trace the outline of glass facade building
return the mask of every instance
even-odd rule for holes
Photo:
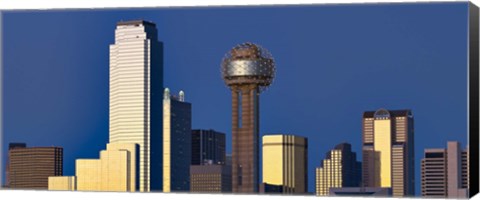
[[[192,134],[191,129],[191,103],[185,102],[183,90],[179,92],[179,96],[170,95],[170,91],[167,87],[164,92],[163,106],[163,188],[163,192],[180,191],[190,191],[190,178],[191,152],[191,138]]]
[[[326,158],[322,162],[322,166],[316,169],[316,196],[325,196],[330,195],[330,188],[359,187],[361,184],[361,163],[356,160],[356,153],[352,152],[350,143],[343,143],[337,145],[334,149],[330,151],[326,154]]]
[[[282,193],[289,193],[306,194],[308,187],[307,181],[308,167],[308,140],[304,137],[292,135],[277,134],[275,135],[264,135],[262,138],[262,156],[263,164],[262,162],[263,183],[270,185],[282,186]]]
[[[139,20],[135,21],[126,21],[118,22],[115,32],[115,43],[110,46],[110,57],[109,132],[109,139],[110,143],[135,143],[139,145],[139,181],[140,191],[158,191],[162,189],[162,110],[163,84],[163,44],[158,41],[156,25],[146,21]]]
[[[205,162],[210,162],[214,164],[225,164],[226,155],[225,150],[225,134],[218,132],[214,130],[202,130],[198,129],[196,130],[192,130],[192,160],[191,165],[201,165],[207,163]]]
[[[376,111],[370,111],[364,112],[362,121],[363,131],[363,143],[362,182],[364,187],[369,187],[392,188],[392,195],[395,197],[414,196],[415,192],[414,163],[414,119],[411,110],[392,110],[380,109]]]

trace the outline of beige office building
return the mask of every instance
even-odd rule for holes
[[[48,178],[48,190],[68,191],[75,191],[76,189],[76,177],[74,176],[52,176]]]
[[[296,193],[301,194],[307,192],[307,173],[308,171],[307,166],[308,158],[307,156],[308,142],[307,138],[298,136],[278,134],[279,135],[266,135],[262,137],[263,165],[262,163],[263,183],[270,185],[277,185],[282,187],[282,193]]]
[[[447,149],[425,149],[424,157],[421,162],[421,193],[423,197],[434,198],[468,198],[469,192],[469,178],[468,149],[462,150],[461,151],[459,142],[453,141],[449,141],[447,144]]]
[[[376,111],[368,111],[363,114],[363,144],[362,181],[364,187],[392,188],[392,195],[395,197],[414,196],[415,192],[414,167],[414,128],[413,124],[414,120],[411,110],[392,110],[380,109]]]
[[[139,183],[140,191],[162,190],[162,103],[163,81],[163,60],[162,44],[158,41],[156,25],[150,22],[139,20],[133,21],[124,21],[118,22],[115,31],[115,43],[110,45],[109,114],[109,143],[135,143],[139,145]],[[94,165],[95,161],[83,161],[79,164]]]
[[[137,185],[136,183],[137,179],[137,168],[136,164],[138,151],[138,144],[118,143],[111,143],[107,145],[107,150],[100,151],[100,159],[76,159],[76,166],[77,190],[82,191],[129,191],[131,192],[136,191]]]

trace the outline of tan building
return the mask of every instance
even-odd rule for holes
[[[468,198],[469,187],[468,182],[469,176],[468,153],[467,149],[461,151],[459,142],[453,141],[449,141],[447,144],[447,149],[425,149],[424,157],[421,162],[421,193],[423,197],[456,198]]]
[[[48,177],[48,190],[68,191],[75,191],[76,189],[76,177],[74,176],[50,176],[52,177]]]
[[[308,188],[307,185],[307,173],[308,171],[307,166],[308,158],[307,156],[308,142],[307,138],[298,136],[278,134],[279,135],[267,135],[263,136],[262,148],[263,154],[262,153],[263,162],[262,167],[263,179],[263,183],[270,185],[277,185],[282,187],[282,193],[306,193]]]
[[[48,189],[48,176],[63,176],[63,148],[59,147],[28,147],[24,144],[20,145],[14,143],[8,151],[8,182],[7,184],[9,188],[24,189]]]
[[[342,188],[359,187],[361,184],[361,163],[356,160],[356,153],[352,152],[350,144],[346,143],[342,143],[335,146],[335,148],[327,153],[325,158],[321,164],[321,167],[316,168],[316,196],[324,196],[333,195],[330,193],[330,189],[335,188]]]
[[[411,110],[392,110],[380,109],[376,111],[368,111],[363,114],[363,144],[362,181],[364,187],[388,188],[392,188],[392,195],[395,197],[414,196],[415,192],[414,167],[414,119]]]
[[[136,190],[138,186],[137,181],[138,178],[137,173],[137,165],[136,165],[138,154],[138,145],[125,143],[111,143],[107,145],[107,150],[100,151],[100,159],[76,159],[76,166],[77,190],[82,191],[128,191],[132,192]]]
[[[232,191],[231,170],[231,166],[227,165],[212,164],[208,165],[194,165],[190,166],[190,179],[191,177],[190,186],[190,191],[193,192],[218,193],[227,193]]]

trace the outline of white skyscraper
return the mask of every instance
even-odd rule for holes
[[[127,21],[118,22],[115,32],[115,44],[110,45],[110,76],[109,137],[110,143],[135,143],[139,145],[139,191],[157,191],[162,190],[162,129],[163,69],[163,44],[157,40],[157,30],[155,24],[141,20]]]

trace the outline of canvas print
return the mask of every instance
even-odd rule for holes
[[[125,9],[75,9],[2,11],[2,156],[2,189],[13,190],[136,192],[249,194],[270,195],[468,198],[478,193],[478,7],[468,2],[446,2],[442,3],[420,3],[266,6],[168,7]]]

